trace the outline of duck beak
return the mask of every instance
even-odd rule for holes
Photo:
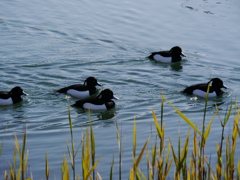
[[[28,94],[23,91],[22,94],[22,95],[27,96]]]
[[[115,96],[113,96],[113,99],[119,100],[119,98]]]
[[[183,57],[186,57],[183,53],[179,54]]]
[[[223,85],[222,88],[228,89],[227,86]]]

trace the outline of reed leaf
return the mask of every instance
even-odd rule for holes
[[[73,160],[74,158],[72,153],[71,152],[68,141],[66,138],[66,142],[69,158],[70,156],[70,160],[72,169],[74,169],[74,164]]]
[[[85,144],[86,142],[85,147],[84,149],[84,142],[81,144],[83,144],[82,153],[83,153],[82,157],[83,175],[83,179],[85,180],[88,173],[88,171],[90,167],[90,149],[89,140],[88,129],[86,129],[85,138],[86,136]]]
[[[8,174],[6,170],[4,172],[4,180],[8,180]]]
[[[73,179],[75,179],[75,150],[74,141],[73,132],[73,128],[71,116],[70,111],[70,104],[68,101],[68,112],[69,126],[71,138],[71,152],[69,148],[69,146],[68,148],[68,152],[70,157],[72,170],[73,172]],[[67,143],[67,147],[68,145]]]
[[[62,165],[62,180],[69,180],[69,172],[67,160],[66,155],[64,155],[64,157]]]
[[[112,180],[113,178],[114,164],[114,156],[113,154],[112,160],[110,172],[110,175],[109,180]]]
[[[172,151],[173,159],[176,165],[177,168],[179,163],[179,162],[174,149],[173,146],[173,145],[170,139],[169,138],[169,142],[171,146]]]
[[[155,145],[152,149],[152,164],[151,162],[152,167],[154,167],[156,163],[156,147],[157,149],[156,145],[155,143]],[[153,174],[154,174],[154,173],[153,172]]]
[[[84,180],[87,180],[90,176],[91,174],[95,169],[97,165],[101,159],[101,156],[94,164],[90,170],[89,170],[84,178]]]
[[[25,180],[26,171],[27,163],[25,166],[25,155],[26,141],[26,130],[23,135],[23,140],[22,149],[21,158],[22,166],[21,164],[22,168],[22,174],[21,172],[22,176],[22,180]]]
[[[48,153],[46,153],[45,160],[45,175],[47,180],[49,179],[49,175],[50,171],[49,170],[48,157]]]
[[[221,151],[221,147],[218,145],[220,144],[216,144],[217,159],[218,160],[216,166],[216,171],[218,179],[221,179],[222,173],[222,160]]]
[[[0,149],[0,157],[2,154],[2,150],[4,146],[4,141],[2,141]]]
[[[95,152],[96,150],[95,147],[96,149],[95,144],[95,139],[93,130],[92,126],[92,122],[90,118],[90,131],[91,145],[91,154],[92,162],[92,166],[94,166],[95,162]],[[95,173],[93,170],[93,179],[95,179]],[[89,115],[90,113],[90,108],[89,110]]]
[[[99,172],[98,171],[96,172],[97,176],[96,180],[102,180],[102,177],[101,177]],[[79,180],[80,180],[80,179],[79,178]]]
[[[215,112],[208,125],[208,126],[205,131],[203,137],[203,142],[202,147],[205,147],[206,142],[211,128],[212,122],[214,118],[216,115],[216,114]]]
[[[228,121],[231,114],[232,106],[232,104],[230,104],[230,106],[225,116],[224,122],[223,125],[224,127],[226,125]]]
[[[149,138],[148,138],[143,147],[137,159],[134,164],[135,167],[139,167],[138,166],[141,160],[144,153],[144,149],[145,150],[149,140]]]
[[[234,121],[234,125],[232,135],[232,139],[235,144],[236,144],[236,141],[238,133],[238,124],[240,113],[240,108],[238,112],[238,113]]]
[[[169,159],[171,147],[171,145],[169,142],[168,146],[168,150],[166,156],[166,160],[165,165],[164,174],[162,178],[163,180],[166,179],[172,164],[173,158],[171,158],[170,162]]]
[[[12,171],[10,171],[11,173],[10,172],[11,176],[11,179],[16,179],[17,175],[16,177],[16,149],[14,149],[13,152],[13,169],[12,166],[10,170]]]
[[[198,153],[198,149],[197,136],[196,131],[194,131],[193,144],[193,153],[194,157],[196,157]]]
[[[237,180],[240,180],[240,158],[238,158],[238,162],[237,173]]]
[[[148,180],[152,180],[153,178],[153,168],[150,161],[149,151],[150,150],[146,149],[146,156],[147,166]]]
[[[190,131],[188,131],[188,133],[186,137],[185,143],[180,157],[180,168],[184,168],[183,167],[186,162],[187,155],[188,151],[188,145],[190,133]]]
[[[152,115],[154,120],[155,126],[157,130],[158,135],[160,139],[163,139],[163,133],[157,119],[156,114],[155,115],[153,108],[152,111]]]
[[[129,175],[130,173],[129,180],[135,180],[134,175],[134,171],[132,167],[130,170],[130,171]]]
[[[24,164],[24,172],[26,178],[27,175],[27,169],[28,163],[29,151],[27,150],[25,155]],[[28,179],[29,179],[29,178],[28,177]]]
[[[15,133],[15,146],[17,150],[18,156],[21,157],[20,144],[19,146],[17,135]],[[21,164],[21,163],[20,162],[20,164]]]
[[[136,135],[137,137],[136,132],[137,134],[136,129],[136,120],[134,117],[134,121],[133,132],[133,158],[135,161],[136,153]]]
[[[122,168],[122,149],[121,136],[119,130],[117,120],[116,123],[116,131],[118,144],[119,152],[119,180],[121,180]]]
[[[232,135],[232,146],[230,155],[230,159],[228,160],[230,160],[229,165],[230,163],[230,178],[233,179],[234,175],[234,161],[236,146],[237,142],[238,128],[237,129],[238,125],[238,122],[240,114],[240,108],[238,112],[238,113],[234,121],[234,125]]]
[[[146,180],[146,178],[142,171],[140,170],[138,170],[139,174],[138,172],[139,176],[139,179],[143,180],[141,179]]]
[[[162,94],[161,103],[161,127],[163,127],[163,119],[164,105],[164,101],[165,97],[164,99],[164,94]]]
[[[165,99],[173,108],[179,115],[184,121],[185,119],[185,122],[189,125],[197,132],[199,132],[197,133],[201,135],[200,131],[198,129],[185,115],[179,110],[169,101],[165,98]]]

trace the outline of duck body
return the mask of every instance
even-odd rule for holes
[[[16,86],[18,87],[14,87],[11,91],[7,92],[9,91],[0,91],[0,105],[2,106],[6,105],[10,105],[15,104],[21,101],[22,101],[22,97],[20,96],[25,95],[26,95],[22,89],[23,88]]]
[[[176,46],[172,48],[168,51],[164,51],[152,52],[150,56],[147,57],[150,59],[164,63],[167,63],[178,62],[182,60],[182,57],[186,57],[184,56],[186,55],[182,54],[182,49],[178,46]]]
[[[223,94],[223,90],[222,92],[221,88],[227,88],[223,83],[221,79],[217,78],[212,78],[208,83],[202,84],[198,84],[190,86],[184,89],[182,92],[190,95],[194,95],[205,98],[207,93],[208,85],[210,84],[209,88],[209,92],[208,97],[215,97],[219,96]]]
[[[95,94],[98,91],[96,87],[97,85],[100,86],[102,86],[97,82],[96,78],[92,77],[88,77],[84,82],[84,84],[76,84],[65,87],[60,89],[55,92],[60,93],[64,93],[77,98],[79,99],[83,99]]]
[[[99,110],[107,110],[115,107],[115,102],[111,99],[117,99],[113,94],[113,92],[109,89],[105,89],[96,97],[90,97],[80,100],[76,101],[76,103],[71,106],[75,107],[79,107],[84,109]]]

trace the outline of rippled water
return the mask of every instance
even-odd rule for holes
[[[117,161],[118,151],[115,121],[117,121],[122,132],[124,149],[123,172],[123,180],[128,177],[132,159],[132,136],[133,118],[137,119],[138,141],[138,152],[152,131],[152,121],[151,108],[160,118],[160,105],[162,93],[192,121],[200,126],[202,122],[204,103],[203,99],[183,95],[179,92],[188,85],[198,83],[207,82],[213,77],[220,77],[229,88],[223,96],[209,101],[207,117],[207,123],[215,111],[214,104],[218,103],[222,120],[230,102],[235,100],[239,94],[240,64],[238,59],[240,46],[239,1],[235,0],[229,1],[195,1],[191,0],[171,1],[104,1],[78,1],[74,0],[66,1],[22,1],[16,0],[12,1],[2,0],[0,4],[0,56],[1,90],[9,90],[15,86],[20,86],[30,95],[25,97],[23,102],[12,106],[0,107],[0,121],[1,140],[5,140],[0,169],[8,169],[8,162],[11,162],[14,139],[13,133],[20,135],[27,128],[27,149],[29,149],[29,166],[34,178],[39,179],[44,177],[45,153],[48,151],[51,177],[60,178],[61,166],[63,154],[67,152],[65,140],[70,138],[67,109],[68,105],[68,98],[64,95],[56,96],[51,93],[62,87],[82,82],[89,76],[95,76],[104,88],[110,88],[121,100],[115,101],[117,105],[115,109],[103,112],[91,112],[97,147],[97,157],[104,155],[97,168],[104,180],[108,177],[113,153],[116,159],[115,169],[116,179],[118,175]],[[179,135],[184,138],[189,127],[175,112],[167,103],[164,110],[166,137],[170,137],[175,144]],[[187,56],[181,63],[169,64],[156,63],[145,58],[152,51],[169,49],[176,45],[180,45]],[[73,120],[75,142],[80,142],[84,127],[88,127],[89,123],[88,112],[79,109],[71,108],[71,116]],[[209,155],[215,156],[215,144],[220,141],[221,128],[219,118],[215,118],[208,142],[214,144],[208,150]],[[226,136],[231,129],[233,122],[232,118],[228,124]],[[77,100],[71,97],[70,104]],[[80,167],[80,153],[77,162]],[[143,162],[142,169],[146,168]]]

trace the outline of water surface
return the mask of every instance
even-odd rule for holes
[[[173,1],[117,1],[113,2],[108,0],[98,1],[73,0],[67,1],[22,1],[16,0],[12,1],[2,0],[0,4],[0,30],[1,36],[0,47],[0,54],[1,90],[9,90],[15,86],[20,86],[30,95],[25,97],[23,102],[12,106],[0,107],[0,122],[1,140],[5,140],[0,169],[8,169],[8,162],[12,161],[12,151],[14,144],[14,132],[20,137],[27,127],[27,149],[29,149],[29,167],[35,179],[44,178],[45,155],[48,151],[51,179],[60,178],[62,158],[67,151],[65,140],[70,138],[68,116],[68,104],[74,103],[77,99],[69,98],[64,95],[56,96],[51,93],[62,87],[82,82],[89,76],[95,76],[104,88],[111,88],[115,95],[119,97],[116,108],[105,112],[91,112],[91,117],[96,138],[97,157],[104,155],[97,168],[103,179],[108,179],[113,154],[115,158],[115,178],[118,178],[118,147],[116,133],[116,121],[122,133],[124,152],[122,179],[128,178],[132,159],[132,136],[133,118],[137,120],[138,148],[138,153],[150,134],[155,138],[155,132],[151,112],[153,108],[160,119],[161,93],[194,122],[200,127],[203,119],[204,99],[187,96],[180,93],[182,89],[191,84],[207,82],[214,77],[220,77],[229,88],[222,97],[211,99],[208,104],[207,124],[215,111],[214,104],[218,103],[222,120],[228,106],[239,95],[240,64],[238,59],[240,46],[239,1],[193,1],[189,0]],[[164,114],[166,137],[171,138],[173,143],[177,146],[178,136],[184,138],[189,127],[175,112],[169,105],[165,103]],[[164,64],[151,61],[145,57],[152,51],[167,50],[176,45],[181,46],[187,56],[182,62],[173,64]],[[80,109],[71,108],[71,116],[73,120],[75,142],[80,143],[82,134],[89,125],[88,112]],[[207,148],[206,153],[215,157],[215,145],[220,140],[221,126],[217,116],[213,122],[208,143],[214,145]],[[80,152],[77,160],[78,174],[82,173]],[[226,135],[229,135],[233,122],[233,116],[227,126]],[[140,168],[146,169],[144,162]]]

